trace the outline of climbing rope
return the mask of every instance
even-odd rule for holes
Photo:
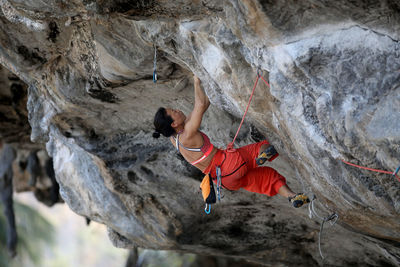
[[[390,174],[395,177],[396,177],[399,182],[400,182],[400,179],[398,175],[396,174],[399,172],[400,168],[400,165],[393,173],[389,171],[380,170],[371,168],[365,167],[348,162],[344,160],[341,160],[342,162],[351,166],[357,167],[358,168],[363,169],[380,173]]]
[[[315,210],[314,205],[314,201],[316,200],[316,196],[314,195],[312,200],[308,207],[309,209],[309,215],[310,219],[314,216],[321,220],[321,224],[319,234],[318,242],[319,252],[322,259],[324,259],[324,257],[322,253],[321,244],[322,235],[323,231],[324,224],[329,221],[332,227],[337,221],[339,217],[337,213],[332,213],[331,215],[324,217],[320,216]]]
[[[249,99],[247,106],[242,118],[241,122],[235,135],[232,142],[228,144],[227,149],[229,151],[235,150],[234,149],[234,143],[242,126],[243,123],[248,111],[251,101],[258,83],[259,79],[261,78],[270,89],[270,86],[268,82],[261,76],[262,73],[260,67],[257,71],[257,77],[253,87],[252,92]]]

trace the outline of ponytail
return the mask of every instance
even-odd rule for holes
[[[153,136],[152,134],[153,138],[159,138],[160,137],[160,133],[157,131],[153,132]]]

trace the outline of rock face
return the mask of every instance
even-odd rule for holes
[[[116,246],[128,248],[135,246],[157,249],[168,249],[215,255],[233,256],[273,266],[308,265],[400,265],[400,184],[394,176],[361,170],[344,164],[342,160],[377,169],[393,171],[400,165],[400,125],[396,122],[400,116],[400,5],[397,0],[375,1],[258,1],[242,0],[172,1],[76,0],[67,2],[53,0],[41,1],[0,0],[0,63],[28,85],[28,109],[32,141],[46,145],[47,151],[52,158],[62,198],[77,213],[108,226],[111,239]],[[203,121],[202,128],[217,146],[224,147],[232,140],[257,75],[257,69],[270,83],[270,88],[260,81],[236,146],[240,146],[266,138],[276,147],[281,156],[271,165],[284,175],[292,189],[317,195],[316,210],[323,217],[335,212],[340,216],[335,226],[324,230],[321,248],[326,257],[324,263],[318,253],[319,220],[308,218],[306,208],[295,210],[282,198],[254,194],[245,191],[225,192],[223,201],[213,207],[212,215],[206,216],[198,189],[202,174],[178,156],[168,141],[151,139],[153,115],[159,106],[175,107],[189,113],[193,105],[192,73],[198,75],[212,104]],[[3,126],[0,134],[10,142],[25,141],[10,138],[13,126]],[[153,64],[156,49],[159,82],[152,82]],[[10,106],[11,93],[1,93],[1,107]],[[8,92],[12,79],[2,78],[2,92]]]

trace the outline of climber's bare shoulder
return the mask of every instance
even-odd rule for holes
[[[196,147],[201,147],[203,144],[203,138],[197,128],[195,132],[189,132],[191,133],[187,134],[186,125],[183,133],[181,134],[179,139],[180,143],[187,147],[195,148]]]

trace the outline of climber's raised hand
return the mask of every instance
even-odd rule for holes
[[[196,76],[194,75],[193,80],[194,78],[194,85],[195,101],[193,110],[189,116],[186,122],[185,129],[187,135],[190,136],[196,134],[200,126],[202,119],[203,115],[208,108],[210,104],[210,102],[202,87],[201,88],[201,83],[200,79]]]

